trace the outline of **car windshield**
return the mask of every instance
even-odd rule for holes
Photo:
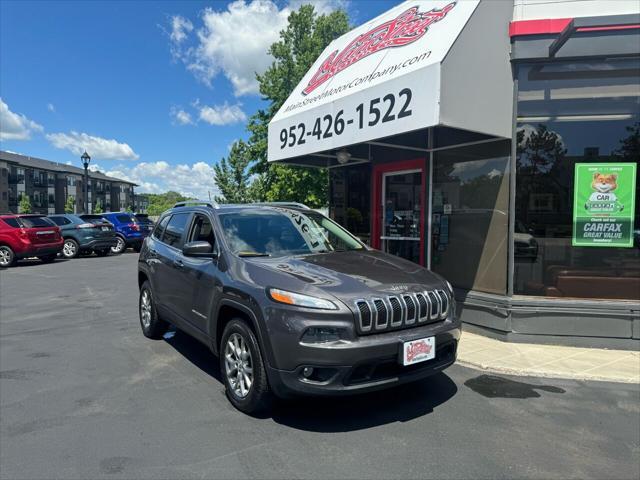
[[[27,228],[32,228],[47,227],[56,226],[53,222],[47,218],[43,216],[28,216],[20,217],[20,222]]]
[[[296,210],[284,208],[271,208],[267,209],[241,211],[220,214],[221,223],[228,243],[233,253],[243,257],[260,256],[271,256],[276,257],[295,254],[295,255],[364,249],[363,244],[336,223],[317,212]]]

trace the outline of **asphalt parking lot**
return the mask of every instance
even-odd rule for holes
[[[179,332],[158,341],[147,340],[140,332],[137,313],[136,253],[101,258],[87,257],[45,265],[34,261],[0,272],[0,478],[535,478],[638,478],[640,474],[640,387],[631,385],[493,376],[456,366],[427,381],[384,392],[340,399],[302,399],[278,403],[270,417],[251,418],[233,409],[225,398],[215,358],[206,348]]]

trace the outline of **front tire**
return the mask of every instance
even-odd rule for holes
[[[75,240],[71,239],[65,239],[62,252],[63,257],[67,259],[72,259],[78,256],[79,252],[79,245]]]
[[[110,248],[111,252],[115,254],[119,254],[123,253],[126,248],[126,244],[124,239],[118,235],[117,240],[117,244],[114,246]]]
[[[7,268],[11,266],[15,263],[15,255],[13,251],[10,247],[2,245],[4,246],[0,246],[0,268]]]
[[[168,331],[168,324],[158,316],[153,295],[149,281],[145,281],[140,289],[139,304],[139,314],[140,322],[143,334],[148,338],[155,339],[160,339]]]
[[[250,415],[265,411],[270,407],[273,400],[258,342],[254,333],[244,320],[236,317],[228,323],[224,330],[219,351],[220,359],[220,368],[224,381],[226,394],[231,403],[239,410]]]

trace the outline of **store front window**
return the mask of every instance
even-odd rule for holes
[[[507,280],[509,174],[510,140],[503,140],[434,152],[432,199],[431,254],[431,269],[449,280],[454,287],[496,294],[506,294]]]
[[[637,164],[640,159],[640,60],[636,58],[601,61],[522,65],[518,67],[518,114],[516,172],[516,195],[514,251],[515,263],[514,293],[550,297],[624,299],[638,300],[640,296],[640,234],[638,182],[633,185],[630,175],[606,175],[607,189],[615,193],[616,189],[635,190],[635,205],[624,205],[617,208],[636,209],[629,235],[634,237],[626,247],[609,247],[601,245],[575,246],[574,217],[575,164],[603,165],[606,170],[619,164]],[[595,176],[591,187],[597,192]]]
[[[371,173],[369,164],[330,169],[330,208],[329,213],[330,217],[364,242],[370,245],[371,229],[370,217],[371,205]]]

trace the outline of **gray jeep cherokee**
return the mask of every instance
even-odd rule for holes
[[[213,205],[182,202],[163,214],[140,250],[138,269],[140,323],[145,337],[161,338],[170,323],[207,345],[217,355],[228,398],[239,410],[253,414],[268,407],[273,394],[282,398],[294,394],[335,395],[369,391],[418,380],[445,369],[454,362],[461,331],[450,284],[427,269],[400,258],[371,249],[326,216],[298,204]]]

